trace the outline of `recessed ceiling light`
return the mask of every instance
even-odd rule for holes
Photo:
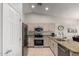
[[[32,5],[32,8],[35,8],[35,5]]]
[[[47,12],[49,8],[47,7],[45,9]]]

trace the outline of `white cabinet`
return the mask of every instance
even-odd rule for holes
[[[56,42],[52,39],[50,37],[50,47],[55,56],[59,55],[58,54],[58,46]]]
[[[54,32],[55,30],[55,24],[53,23],[27,23],[28,25],[28,31],[34,31],[35,28],[40,26],[41,27],[43,28],[43,31],[50,32]]]
[[[54,49],[54,44],[52,40],[50,40],[50,47],[53,52]]]
[[[28,36],[28,47],[33,47],[34,45],[34,36]]]
[[[56,31],[54,30],[55,28],[55,24],[53,23],[43,23],[42,26],[44,29],[44,31],[52,32]]]
[[[49,47],[49,41],[50,39],[46,36],[42,37],[44,38],[44,47]]]
[[[35,25],[31,23],[29,24],[28,25],[28,33],[30,31],[34,31],[35,27]]]
[[[57,57],[58,55],[58,45],[55,41],[54,43],[54,52]]]

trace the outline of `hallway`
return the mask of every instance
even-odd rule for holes
[[[27,56],[25,55],[30,56],[54,56],[54,55],[50,49],[50,48],[24,48],[24,56]],[[25,50],[27,49],[27,51]],[[26,55],[26,53],[27,53],[27,54]]]

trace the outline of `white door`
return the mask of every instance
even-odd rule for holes
[[[21,32],[21,27],[22,29],[21,24],[21,23],[19,14],[14,10],[16,9],[10,8],[12,7],[7,4],[3,4],[3,55],[8,56],[17,56],[22,55],[22,45]]]
[[[0,57],[2,54],[2,50],[1,52],[2,48],[1,50],[2,45],[2,41],[1,43],[2,39],[2,3],[0,3]]]

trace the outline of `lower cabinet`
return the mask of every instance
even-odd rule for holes
[[[33,47],[34,45],[34,36],[28,36],[28,47]]]
[[[49,47],[49,45],[50,41],[49,43],[50,39],[46,36],[42,37],[44,38],[44,47]]]
[[[55,56],[59,55],[58,54],[58,44],[54,41],[51,39],[50,40],[50,48]]]
[[[54,52],[57,57],[58,55],[58,45],[55,41],[54,43]]]

